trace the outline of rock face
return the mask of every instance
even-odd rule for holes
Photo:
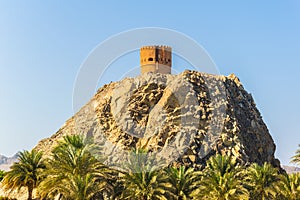
[[[0,169],[6,171],[8,171],[10,167],[13,163],[17,161],[17,154],[15,154],[15,155],[11,157],[7,157],[2,155],[0,155]]]
[[[118,82],[108,84],[99,89],[93,98],[77,113],[64,124],[54,135],[39,142],[35,149],[44,151],[46,155],[50,155],[51,150],[63,136],[73,134],[82,134],[93,138],[97,142],[102,145],[107,164],[122,163],[126,152],[133,148],[142,148],[154,153],[155,157],[164,159],[167,164],[172,164],[192,166],[198,168],[202,168],[209,157],[217,152],[234,156],[239,162],[246,163],[255,162],[261,164],[265,162],[269,162],[280,168],[280,162],[274,158],[275,145],[251,95],[245,91],[239,80],[235,75],[223,76],[206,74],[194,71],[186,71],[178,75],[148,73],[134,78],[126,78]]]
[[[283,165],[282,168],[289,174],[296,173],[300,173],[300,168],[299,167],[291,166]]]

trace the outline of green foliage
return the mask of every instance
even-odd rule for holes
[[[300,165],[300,148],[296,151],[296,152],[294,156],[292,158],[291,162],[296,164]],[[299,146],[300,147],[300,143]]]
[[[167,173],[168,179],[168,183],[169,181],[174,189],[175,189],[174,194],[178,199],[186,200],[191,198],[190,195],[197,187],[194,183],[200,180],[201,176],[201,172],[199,171],[195,171],[194,168],[187,168],[184,166],[180,166],[179,168],[171,167],[168,168],[164,171]]]
[[[40,176],[41,172],[45,167],[44,162],[42,158],[42,153],[34,150],[30,151],[24,151],[20,153],[19,153],[18,157],[19,161],[13,164],[8,172],[6,173],[2,182],[3,185],[6,190],[11,190],[15,189],[19,190],[23,187],[26,187],[28,191],[28,199],[31,200],[32,198],[32,193],[33,189],[37,187],[39,184],[41,180]]]
[[[259,200],[260,199],[264,200],[267,199],[274,199],[277,195],[276,189],[279,182],[280,181],[277,168],[272,167],[270,163],[265,163],[261,166],[255,163],[246,169],[246,183],[248,188],[249,188],[251,199]]]
[[[165,200],[169,199],[173,195],[173,191],[172,186],[168,181],[168,176],[163,170],[159,170],[159,165],[154,164],[154,158],[150,156],[146,151],[140,150],[135,150],[129,159],[127,167],[128,171],[122,173],[120,181],[121,181],[124,187],[121,195],[121,199],[126,199],[149,200]]]
[[[296,200],[300,199],[300,174],[278,174],[278,169],[274,168],[271,164],[265,163],[261,166],[257,164],[253,164],[247,167],[239,165],[235,160],[228,156],[223,156],[219,155],[213,156],[208,160],[205,168],[201,171],[197,171],[193,168],[188,168],[184,166],[176,167],[169,167],[165,168],[155,159],[151,153],[144,150],[138,149],[131,152],[128,161],[125,165],[127,170],[121,171],[109,169],[98,159],[93,156],[102,149],[95,146],[93,142],[77,135],[64,137],[53,150],[50,158],[46,160],[42,160],[42,153],[34,151],[24,151],[19,154],[19,161],[13,164],[10,171],[5,174],[2,182],[3,186],[6,190],[20,190],[22,187],[26,187],[28,191],[28,199],[32,199],[33,188],[37,188],[38,195],[42,199],[53,199],[58,197],[62,200],[84,200],[107,199],[167,200],[186,200],[190,199],[215,200],[238,200],[242,199],[261,200],[275,199],[282,200]],[[10,200],[6,197],[0,197],[2,199]],[[0,171],[0,176],[5,172]]]
[[[65,136],[63,141],[62,141],[56,146],[52,152],[52,158],[47,161],[46,169],[43,174],[44,178],[39,187],[39,193],[42,198],[53,198],[58,195],[60,195],[61,199],[88,200],[94,197],[106,188],[110,188],[106,178],[109,173],[108,169],[95,158],[91,153],[94,148],[93,144],[89,141],[78,135],[74,135],[72,136]]]
[[[203,171],[202,179],[194,184],[199,187],[193,191],[190,195],[196,199],[201,199],[224,200],[231,200],[248,199],[249,195],[247,189],[243,185],[243,172],[241,167],[236,164],[235,160],[231,159],[231,157],[218,155],[210,158],[205,169]]]
[[[2,181],[5,175],[5,171],[1,170],[0,171],[0,181]],[[0,198],[0,200],[1,200],[1,199]]]
[[[284,200],[299,200],[300,198],[300,173],[295,173],[297,174],[284,174],[280,175],[280,180],[276,186],[279,199]]]

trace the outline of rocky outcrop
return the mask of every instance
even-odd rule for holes
[[[10,166],[15,162],[17,161],[17,155],[19,154],[15,154],[15,155],[11,157],[7,157],[2,155],[0,155],[0,169],[5,171],[9,170]]]
[[[289,174],[296,173],[300,173],[300,168],[299,167],[291,166],[283,165],[282,168]]]
[[[43,151],[49,156],[51,150],[63,136],[71,134],[82,134],[93,138],[103,149],[102,153],[108,165],[120,165],[126,158],[126,154],[133,148],[141,148],[146,149],[158,159],[162,159],[168,164],[184,165],[202,168],[209,157],[216,153],[229,154],[235,157],[239,162],[246,163],[255,162],[261,164],[265,162],[271,162],[275,167],[280,167],[279,161],[274,157],[275,145],[251,95],[245,91],[240,81],[235,75],[223,76],[206,74],[194,71],[186,71],[178,75],[148,73],[134,78],[126,78],[120,81],[108,84],[99,89],[93,98],[77,113],[64,124],[54,135],[39,142],[35,149]]]
[[[164,165],[184,165],[202,169],[210,155],[218,153],[232,155],[238,162],[247,164],[255,162],[261,164],[268,161],[274,166],[280,168],[280,162],[274,157],[275,145],[269,132],[257,108],[251,95],[245,91],[239,79],[234,75],[224,76],[206,74],[194,71],[186,71],[178,75],[148,73],[134,78],[126,78],[118,82],[114,82],[101,87],[90,101],[77,113],[72,117],[51,137],[41,140],[34,149],[43,151],[45,156],[50,156],[52,148],[66,135],[79,134],[92,138],[101,148],[101,156],[107,165],[120,168],[125,165],[132,149],[137,148],[147,149],[151,157],[157,160],[156,164],[162,161]],[[0,186],[0,195],[7,195],[21,199],[26,199],[26,191],[18,192],[14,191],[9,194],[2,191]]]

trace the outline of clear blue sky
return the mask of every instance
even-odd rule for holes
[[[108,37],[119,32],[134,28],[149,27],[160,27],[173,29],[184,33],[193,38],[206,49],[216,63],[221,73],[227,75],[231,73],[238,75],[248,92],[251,92],[277,146],[276,156],[280,158],[283,164],[288,164],[290,158],[294,153],[300,140],[299,124],[300,120],[298,103],[300,98],[299,80],[300,70],[300,1],[171,1],[152,1],[7,1],[0,1],[0,134],[1,138],[0,153],[9,156],[22,149],[30,149],[36,145],[38,141],[55,133],[73,113],[72,104],[72,97],[73,87],[77,73],[81,64],[93,48]]]

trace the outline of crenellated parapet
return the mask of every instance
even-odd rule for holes
[[[159,45],[156,45],[152,46],[147,46],[141,47],[140,52],[140,57],[141,73],[153,72],[156,73],[169,74],[171,73],[172,59],[172,48],[169,46]]]

